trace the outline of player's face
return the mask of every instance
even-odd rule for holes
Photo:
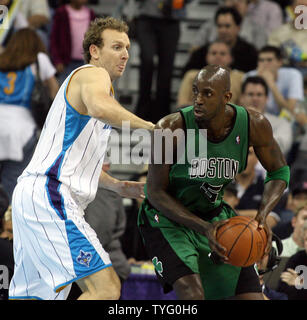
[[[218,37],[219,39],[231,44],[236,39],[240,29],[236,24],[232,16],[233,15],[226,13],[228,14],[222,14],[218,16],[216,24],[218,33]]]
[[[129,58],[129,54],[130,42],[128,36],[125,32],[121,32],[111,29],[107,29],[102,32],[103,43],[103,47],[99,51],[99,57],[98,61],[99,66],[103,67],[107,70],[110,75],[112,81],[123,75],[127,62]]]
[[[260,84],[248,83],[246,86],[245,91],[243,94],[243,101],[246,106],[250,106],[256,109],[257,109],[258,112],[263,113],[265,110],[267,102],[267,96],[266,96],[264,87]]]
[[[230,49],[226,44],[222,43],[213,43],[209,48],[206,59],[207,63],[207,64],[214,65],[218,65],[223,67],[227,67],[231,64],[232,60]]]
[[[200,72],[196,78],[193,84],[193,90],[194,112],[195,120],[198,122],[205,121],[209,121],[213,119],[219,115],[223,111],[228,100],[225,96],[225,92],[221,90],[217,84],[217,80],[208,79]]]

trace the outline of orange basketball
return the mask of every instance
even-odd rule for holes
[[[228,258],[230,264],[241,267],[247,267],[262,259],[267,243],[267,234],[265,230],[258,228],[258,222],[248,217],[242,216],[236,216],[229,219],[227,223],[218,228],[216,236],[217,240],[226,250],[226,255]]]

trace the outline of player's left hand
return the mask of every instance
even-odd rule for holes
[[[125,198],[140,199],[142,199],[141,200],[145,198],[144,189],[145,182],[125,181],[121,181],[119,186],[118,193],[121,196]]]

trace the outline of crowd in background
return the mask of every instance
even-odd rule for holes
[[[172,111],[193,104],[192,84],[199,70],[207,64],[216,64],[229,69],[231,79],[232,103],[253,108],[266,116],[272,126],[273,133],[291,169],[291,182],[281,201],[269,216],[268,221],[273,231],[283,242],[284,269],[275,286],[266,288],[266,295],[272,299],[307,299],[306,290],[297,290],[293,276],[296,266],[307,263],[307,154],[307,30],[294,27],[299,15],[294,12],[298,5],[307,5],[307,0],[276,1],[258,0],[228,0],[220,1],[214,15],[200,26],[191,42],[186,64],[181,66],[182,79],[177,91],[176,101],[172,102],[171,88],[175,57],[180,35],[180,23],[186,18],[186,6],[194,0],[186,1],[184,6],[176,9],[166,6],[167,1],[146,0],[137,2],[139,9],[135,22],[135,39],[140,48],[139,85],[138,100],[135,107],[135,113],[142,118],[155,122]],[[87,0],[54,1],[40,0],[0,0],[0,4],[7,6],[11,17],[8,28],[0,32],[0,180],[1,255],[0,264],[7,264],[12,271],[11,242],[13,238],[10,221],[10,204],[15,182],[31,158],[41,129],[35,121],[31,112],[31,99],[37,77],[43,81],[50,97],[54,98],[59,87],[72,70],[84,64],[82,46],[83,36],[90,23],[98,15],[89,6]],[[109,192],[99,189],[95,200],[86,213],[90,224],[94,227],[106,250],[114,253],[111,258],[123,282],[129,277],[131,264],[142,264],[148,259],[136,226],[136,219],[139,203],[124,207],[122,201]],[[225,200],[241,214],[253,217],[259,206],[264,186],[265,172],[251,148],[248,157],[248,166],[225,191]],[[108,217],[99,216],[109,223],[109,230],[103,230],[97,219],[100,208],[105,208],[105,198],[114,210],[108,210]],[[146,170],[136,174],[135,179],[146,180]],[[162,7],[156,5],[163,2]]]

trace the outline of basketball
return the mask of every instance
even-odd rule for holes
[[[227,223],[218,228],[216,236],[217,241],[227,250],[225,255],[229,258],[229,263],[235,266],[242,267],[246,267],[252,265],[258,261],[261,260],[264,254],[267,243],[267,234],[265,230],[258,228],[258,222],[248,217],[242,216],[236,216],[229,219]]]

